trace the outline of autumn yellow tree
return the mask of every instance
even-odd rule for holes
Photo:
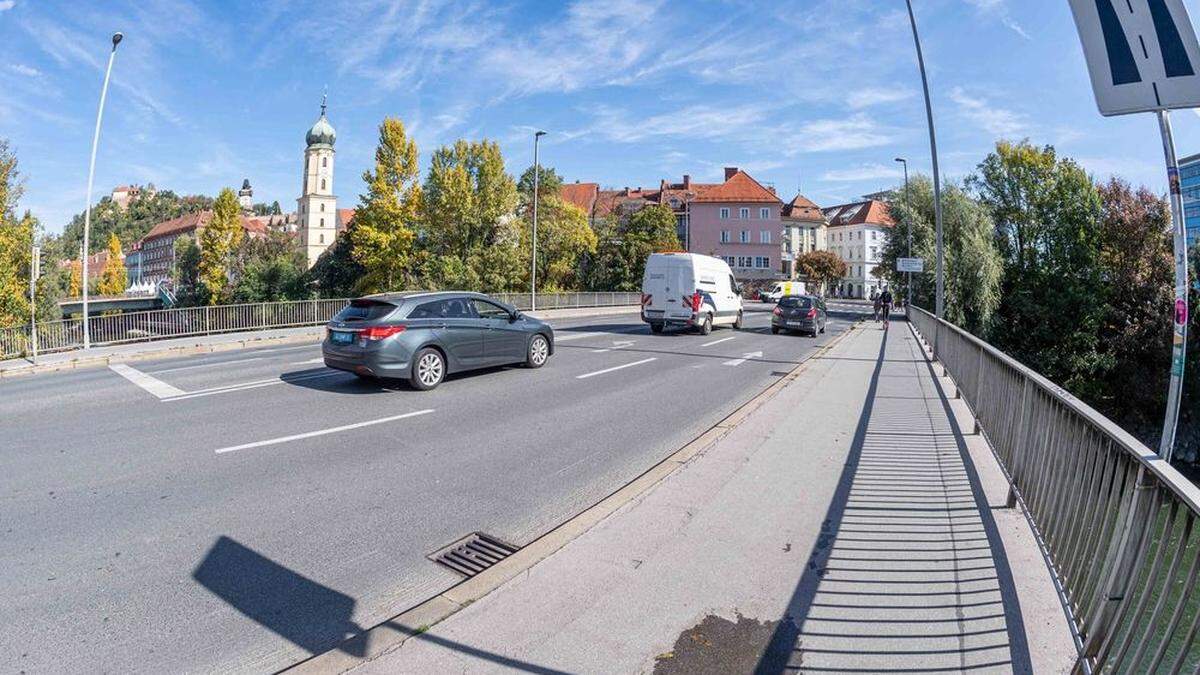
[[[97,285],[97,293],[102,296],[115,296],[120,295],[126,290],[127,273],[122,258],[121,244],[118,236],[114,233],[110,235],[107,247],[108,257]]]
[[[243,237],[239,205],[235,194],[231,188],[223,188],[214,204],[212,218],[199,234],[200,251],[199,274],[201,284],[207,292],[208,304],[215,304],[229,297],[230,293],[229,269],[232,258]]]
[[[362,195],[349,233],[352,245],[352,258],[364,268],[364,278],[359,282],[362,291],[380,291],[401,288],[412,280],[411,259],[415,236],[414,227],[422,210],[422,190],[419,180],[418,151],[415,142],[407,136],[403,123],[398,119],[388,117],[380,126],[379,142],[376,150],[374,171],[365,171],[363,178],[367,185],[367,192]]]

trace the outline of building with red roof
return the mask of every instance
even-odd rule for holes
[[[781,254],[784,276],[795,279],[798,273],[795,262],[798,256],[827,248],[827,236],[828,224],[822,210],[814,203],[801,194],[797,194],[791,201],[783,205],[781,213],[782,229],[782,245]]]
[[[831,290],[832,294],[843,297],[868,298],[881,291],[886,284],[875,273],[881,258],[883,248],[894,222],[886,203],[877,199],[868,199],[861,201],[824,208],[823,213],[828,222],[827,241],[828,250],[838,254],[847,265],[847,276]]]
[[[735,167],[726,167],[724,183],[696,187],[694,196],[687,201],[686,240],[688,251],[724,258],[739,279],[762,280],[781,278],[784,274],[781,258],[782,202],[772,188],[764,186],[745,172]]]
[[[175,258],[175,241],[182,236],[190,236],[199,243],[199,234],[211,221],[213,213],[210,209],[190,213],[158,223],[139,241],[136,247],[140,252],[140,279],[153,282],[170,277],[174,266]],[[272,216],[250,217],[242,215],[240,219],[245,235],[253,237],[265,237],[271,231],[267,222]],[[282,219],[282,215],[273,217]]]

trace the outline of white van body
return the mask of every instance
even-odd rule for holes
[[[778,303],[781,298],[788,295],[806,295],[806,287],[803,282],[793,281],[782,281],[774,284],[770,291],[766,293],[765,297],[766,301]]]
[[[704,334],[714,326],[723,325],[741,328],[743,309],[740,287],[725,261],[715,257],[688,253],[654,253],[647,259],[642,286],[642,318],[656,333],[668,326],[685,326],[698,328]]]

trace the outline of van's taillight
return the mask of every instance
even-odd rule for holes
[[[361,338],[367,340],[381,340],[405,331],[406,325],[393,325],[391,326],[376,326],[363,329],[360,333]]]
[[[692,309],[693,312],[697,312],[701,309],[702,296],[698,291],[693,294],[691,299]]]
[[[815,319],[817,315],[817,311],[815,308],[811,308],[807,314],[807,318],[811,319]]]
[[[643,293],[641,296],[641,303],[643,306],[650,305],[652,301],[652,294],[647,294]]]

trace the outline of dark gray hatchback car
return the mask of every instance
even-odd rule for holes
[[[450,373],[494,366],[522,363],[534,369],[543,366],[554,350],[554,336],[551,326],[483,294],[468,292],[375,294],[354,300],[329,322],[322,348],[325,366],[354,373],[363,378],[404,378],[419,390],[433,389]]]
[[[797,331],[811,334],[814,338],[825,331],[828,318],[826,304],[820,296],[800,295],[789,295],[781,298],[773,311],[771,330],[774,335],[782,331]]]

